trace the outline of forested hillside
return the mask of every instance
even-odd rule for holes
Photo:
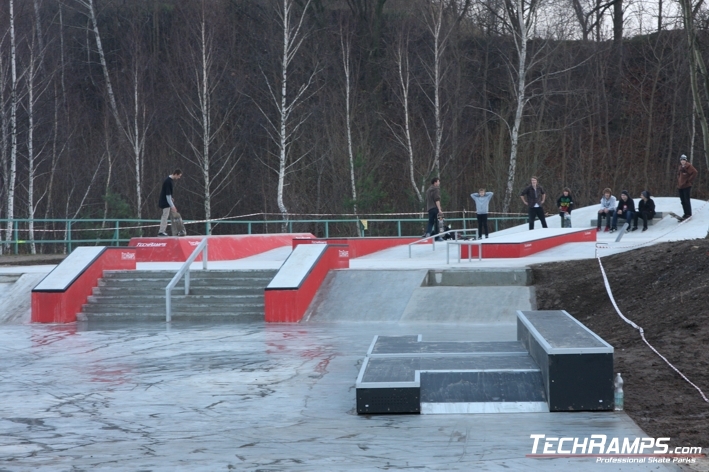
[[[156,218],[160,183],[177,166],[185,172],[176,189],[177,206],[187,218],[216,218],[257,213],[326,214],[422,211],[421,199],[431,177],[441,176],[445,210],[473,209],[469,194],[482,186],[496,193],[491,211],[522,211],[517,195],[532,174],[554,196],[568,185],[582,206],[598,200],[602,188],[674,195],[679,154],[688,154],[700,172],[693,196],[706,198],[706,163],[703,126],[707,78],[700,73],[691,82],[691,58],[702,57],[707,41],[702,7],[687,18],[662,18],[662,3],[648,34],[623,32],[623,2],[485,0],[5,0],[0,3],[0,126],[1,218],[91,217]],[[695,38],[696,57],[691,55],[689,39]]]

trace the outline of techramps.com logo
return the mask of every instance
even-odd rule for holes
[[[677,447],[671,448],[668,444],[671,438],[622,438],[614,437],[610,438],[606,435],[596,434],[586,437],[549,437],[543,434],[531,434],[529,438],[533,440],[531,455],[527,453],[526,458],[546,459],[559,458],[593,458],[598,463],[671,463],[680,464],[695,463],[698,458],[704,457],[701,447]]]

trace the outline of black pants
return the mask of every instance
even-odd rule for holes
[[[478,238],[481,238],[483,234],[487,237],[488,237],[488,227],[487,220],[488,215],[486,214],[477,214],[478,230]]]
[[[605,215],[606,218],[606,228],[610,228],[611,224],[612,216],[613,212],[599,212],[598,215],[597,229],[600,229],[602,224],[602,220]]]
[[[638,223],[638,218],[640,217],[643,221],[643,228],[647,230],[648,224],[648,220],[652,218],[648,212],[644,211],[642,212],[638,212],[634,213],[633,220],[633,227],[637,229]]]
[[[542,207],[531,207],[528,214],[529,216],[529,229],[533,231],[534,227],[535,217],[538,217],[541,223],[543,228],[548,228],[545,219],[544,212]]]
[[[438,218],[438,208],[433,208],[428,211],[429,218],[428,223],[428,227],[426,233],[432,236],[433,235],[438,234],[438,226],[437,222]]]
[[[680,189],[678,191],[681,202],[683,208],[684,216],[688,217],[693,215],[692,214],[691,202],[690,199],[691,187]]]

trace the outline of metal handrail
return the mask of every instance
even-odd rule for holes
[[[413,242],[408,244],[409,258],[411,258],[412,254],[411,250],[413,245],[429,240],[433,238],[432,245],[432,250],[435,251],[435,239],[447,234],[456,233],[455,239],[457,240],[457,233],[461,233],[474,232],[477,240],[477,236],[478,228],[471,228],[469,229],[453,229],[440,233],[431,236],[425,237]]]
[[[82,245],[105,245],[118,246],[127,244],[132,237],[146,237],[150,234],[156,234],[159,220],[149,219],[102,219],[98,218],[82,219],[51,218],[45,219],[0,219],[0,228],[5,236],[2,243],[6,252],[18,254],[33,245],[40,245],[39,251],[49,248],[59,249],[62,253],[69,253],[76,247]],[[184,223],[189,226],[191,235],[210,235],[215,226],[220,225],[222,234],[267,234],[273,231],[280,232],[283,224],[288,224],[288,233],[298,229],[308,232],[322,233],[326,239],[330,237],[333,227],[340,233],[343,227],[361,223],[359,219],[315,219],[293,220],[213,220],[209,222],[184,219]],[[366,236],[417,236],[428,221],[427,218],[413,218],[396,217],[392,218],[368,218],[369,227]],[[499,231],[501,223],[526,221],[528,217],[514,216],[491,216],[488,220],[492,231]],[[447,222],[456,223],[456,227],[466,229],[471,222],[467,215],[462,218],[448,218]],[[29,228],[30,223],[34,223],[34,237],[30,237]],[[8,228],[11,228],[8,240]]]
[[[190,275],[190,267],[192,262],[196,259],[200,252],[202,253],[203,270],[207,270],[208,266],[208,237],[205,237],[197,246],[193,252],[184,263],[166,287],[166,322],[171,322],[171,294],[173,289],[184,275],[185,277],[185,295],[189,295]]]

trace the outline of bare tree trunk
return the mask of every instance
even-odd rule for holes
[[[102,44],[94,6],[94,0],[75,0],[88,10],[96,43],[103,72],[112,113],[119,129],[123,129],[120,118],[112,85]]]
[[[300,18],[295,18],[293,10],[297,3],[293,0],[282,0],[281,8],[277,12],[282,29],[283,37],[280,71],[280,92],[276,93],[266,77],[267,85],[278,114],[277,120],[271,120],[265,111],[261,110],[276,134],[273,138],[278,149],[278,160],[277,205],[285,221],[289,219],[288,210],[285,204],[284,193],[285,181],[288,169],[301,159],[299,158],[291,162],[290,150],[293,138],[299,127],[304,123],[306,118],[301,118],[294,123],[293,116],[294,110],[301,104],[312,85],[315,75],[319,72],[318,67],[309,75],[307,82],[301,85],[293,97],[289,98],[289,69],[303,42],[305,33],[301,31],[307,12],[312,0],[306,1]],[[286,230],[287,224],[283,223],[282,231]]]
[[[8,203],[5,197],[9,184],[8,159],[9,158],[7,150],[10,137],[8,129],[9,124],[6,106],[6,101],[5,88],[7,84],[7,65],[3,63],[3,56],[0,52],[0,165],[2,173],[2,201],[4,206]],[[4,246],[0,244],[0,254],[3,252]],[[0,47],[4,41],[0,40]]]
[[[28,154],[27,158],[28,164],[28,206],[29,232],[30,248],[31,254],[36,254],[36,246],[34,240],[34,216],[35,212],[34,197],[35,171],[34,138],[34,110],[35,92],[34,88],[35,68],[34,46],[31,46],[30,61],[26,80],[28,96],[28,105],[27,109],[28,117],[28,127],[27,150]]]
[[[704,79],[704,89],[705,95],[709,92],[707,84],[709,77],[696,37],[696,32],[694,24],[693,7],[691,0],[679,0],[682,9],[683,19],[689,47],[690,83],[695,111],[699,119],[703,134],[704,151],[705,161],[709,167],[709,128],[702,98],[700,93],[697,74],[701,74]]]
[[[202,2],[201,43],[202,86],[199,92],[200,96],[199,98],[202,123],[203,136],[202,149],[202,171],[204,183],[204,203],[205,219],[210,221],[211,217],[210,170],[210,150],[211,132],[210,109],[209,76],[208,71],[209,67],[206,34],[206,26],[204,6],[204,2]],[[207,221],[207,234],[209,234],[211,229],[211,223]]]
[[[196,101],[193,95],[176,92],[187,113],[188,129],[183,132],[192,152],[189,156],[183,156],[198,167],[203,185],[203,207],[207,234],[211,234],[211,209],[212,199],[225,188],[227,177],[237,164],[238,158],[232,164],[232,157],[236,148],[220,152],[221,146],[217,140],[224,130],[234,109],[236,102],[219,115],[219,120],[214,120],[218,112],[214,99],[220,82],[219,78],[224,72],[215,71],[215,51],[213,35],[207,22],[208,4],[203,1],[197,36],[197,40],[190,42],[198,45],[191,49],[190,80],[196,91]]]
[[[527,21],[524,15],[523,4],[523,0],[516,0],[517,17],[516,21],[518,29],[515,33],[515,43],[518,54],[516,108],[513,126],[511,133],[511,146],[506,189],[503,204],[503,212],[507,213],[509,210],[515,181],[519,140],[519,133],[526,100],[525,94],[526,90],[526,70],[527,42],[528,38]],[[512,19],[510,23],[515,23]]]
[[[351,66],[350,61],[351,45],[350,38],[343,39],[344,33],[341,28],[340,36],[341,44],[341,49],[343,56],[343,67],[346,81],[345,85],[346,89],[346,126],[347,138],[348,154],[350,169],[350,178],[353,206],[353,211],[356,216],[357,212],[357,195],[355,174],[353,150],[351,126],[352,128],[351,107]]]
[[[432,24],[428,26],[434,38],[434,81],[434,110],[435,126],[434,149],[434,159],[432,169],[436,176],[440,176],[440,160],[443,135],[443,128],[441,116],[441,104],[440,97],[442,77],[441,66],[441,59],[444,52],[448,37],[447,35],[442,38],[442,26],[444,13],[443,9],[444,5],[443,2],[438,2],[438,5],[433,5],[431,15]]]
[[[422,205],[424,204],[422,193],[419,189],[416,182],[415,162],[410,123],[409,99],[410,79],[410,75],[408,53],[408,37],[403,34],[397,50],[396,56],[399,84],[401,96],[400,100],[404,117],[404,124],[401,133],[394,131],[393,127],[389,125],[395,137],[404,149],[407,155],[408,161],[409,179],[418,201]]]
[[[54,109],[53,132],[52,155],[51,171],[49,177],[49,181],[47,189],[47,204],[45,208],[45,219],[49,218],[53,205],[53,191],[55,172],[59,158],[66,144],[63,146],[61,151],[57,150],[58,145],[59,127],[59,97],[55,81],[54,88]],[[60,47],[60,80],[62,92],[62,107],[66,115],[65,103],[66,99],[65,74],[65,62],[64,27],[62,2],[60,1],[58,6],[59,10],[59,25]]]
[[[16,49],[14,6],[14,0],[9,0],[10,22],[11,60],[11,115],[10,119],[11,133],[11,142],[9,172],[7,195],[7,216],[8,220],[6,230],[6,250],[10,250],[10,242],[12,238],[14,211],[14,202],[17,171],[17,153],[18,141],[17,118],[18,99],[17,92],[17,72]]]

